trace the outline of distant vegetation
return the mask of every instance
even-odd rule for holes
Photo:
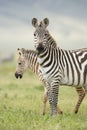
[[[16,61],[11,62],[5,63],[1,66],[0,67],[0,130],[87,130],[87,95],[85,98],[79,110],[79,112],[76,116],[73,111],[78,98],[77,95],[77,94],[74,88],[66,87],[60,87],[59,100],[59,105],[60,107],[63,111],[63,115],[51,116],[50,117],[49,107],[49,103],[47,103],[46,115],[44,117],[42,114],[42,103],[43,93],[44,91],[42,83],[39,80],[37,76],[30,71],[28,70],[24,75],[22,79],[16,79],[14,76],[14,74],[16,66]]]
[[[10,62],[14,60],[14,54],[9,54],[3,53],[5,54],[0,54],[0,64],[7,63],[5,62]]]

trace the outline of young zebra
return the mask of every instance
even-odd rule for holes
[[[40,80],[44,83],[44,89],[43,104],[43,116],[45,114],[46,108],[47,96],[47,92],[45,80],[43,78],[42,73],[38,70],[39,66],[39,63],[37,61],[37,53],[35,51],[31,50],[27,50],[23,48],[20,49],[18,48],[19,57],[18,57],[16,70],[15,75],[16,78],[20,78],[18,77],[22,78],[23,74],[27,68],[31,69],[32,71],[38,75]],[[58,113],[61,114],[62,114],[62,112],[58,106],[57,110],[58,108]]]
[[[46,81],[47,85],[48,97],[50,105],[51,113],[51,115],[53,115],[57,114],[57,105],[58,99],[59,85],[63,85],[74,86],[76,89],[79,96],[79,98],[75,108],[74,112],[77,113],[79,108],[82,101],[85,96],[85,92],[87,91],[87,49],[82,49],[71,51],[73,50],[64,50],[58,47],[55,41],[46,28],[48,26],[49,22],[50,21],[46,18],[38,24],[38,20],[35,18],[32,19],[32,24],[35,28],[34,36],[35,46],[36,50],[38,54],[38,61],[40,65],[39,68],[43,75],[43,77]]]

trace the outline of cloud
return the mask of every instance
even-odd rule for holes
[[[19,47],[26,47],[31,49],[35,47],[34,46],[33,41],[34,43],[33,37],[33,33],[34,29],[31,24],[31,20],[33,17],[37,17],[40,21],[41,20],[46,17],[48,17],[50,21],[50,25],[49,25],[48,29],[56,41],[57,41],[58,45],[65,49],[73,49],[81,47],[87,47],[87,14],[84,12],[87,12],[87,4],[86,0],[69,0],[71,1],[65,0],[55,0],[55,2],[51,0],[43,0],[45,1],[37,0],[3,0],[5,1],[0,1],[0,47],[1,45],[0,50],[14,51]]]

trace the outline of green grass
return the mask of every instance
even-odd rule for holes
[[[78,98],[76,93],[75,88],[65,87],[60,87],[59,100],[59,105],[60,107],[63,111],[63,115],[50,116],[49,105],[49,103],[47,103],[46,115],[44,117],[42,114],[42,103],[43,93],[44,91],[43,86],[36,75],[34,75],[31,71],[27,71],[22,79],[17,79],[14,77],[15,67],[16,62],[4,64],[1,66],[0,67],[0,130],[87,130],[87,98],[86,96],[79,110],[79,113],[75,115],[73,111]]]

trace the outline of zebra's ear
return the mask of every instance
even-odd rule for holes
[[[21,54],[21,50],[18,48],[17,50],[19,54],[20,56]]]
[[[21,52],[19,52],[20,57],[21,56]]]
[[[19,49],[18,47],[17,51],[21,50]]]
[[[46,28],[49,24],[49,19],[48,18],[44,18],[42,22],[44,27]]]
[[[32,25],[35,27],[39,26],[38,25],[38,20],[35,18],[33,18],[32,21]]]

